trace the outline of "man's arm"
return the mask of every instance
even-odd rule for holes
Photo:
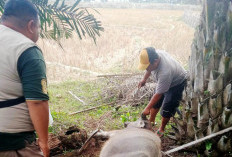
[[[161,73],[162,74],[159,74],[158,78],[158,82],[156,86],[156,93],[154,94],[146,108],[144,109],[143,113],[144,115],[148,115],[150,113],[150,109],[155,105],[156,105],[161,98],[163,94],[164,93],[168,91],[171,85],[171,84],[173,77],[173,76],[170,70],[167,69],[166,71]]]
[[[30,116],[35,129],[38,135],[39,139],[39,145],[45,157],[48,157],[49,155],[48,137],[48,130],[49,116],[48,101],[26,101],[26,102],[28,106]]]
[[[36,47],[31,47],[22,53],[18,60],[17,65],[18,74],[19,74],[22,84],[23,90],[23,94],[25,98],[27,103],[30,116],[31,119],[39,138],[39,145],[45,157],[49,157],[48,138],[48,127],[49,117],[48,102],[49,98],[47,90],[47,86],[46,67],[44,59],[41,51]]]
[[[139,82],[138,88],[140,88],[145,85],[147,80],[150,76],[151,75],[151,71],[149,71],[147,70],[143,78],[143,80]]]
[[[155,105],[158,103],[161,98],[163,94],[155,93],[146,107],[143,112],[144,115],[148,115],[150,113],[150,109]]]

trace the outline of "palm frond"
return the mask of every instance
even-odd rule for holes
[[[104,31],[101,22],[96,19],[93,14],[90,14],[86,8],[78,8],[78,4],[80,3],[80,0],[76,0],[74,4],[71,6],[69,6],[65,4],[65,0],[57,0],[52,4],[48,3],[48,0],[32,0],[32,1],[36,6],[39,12],[41,22],[42,32],[43,34],[47,34],[47,35],[46,39],[48,37],[57,41],[60,41],[61,38],[68,38],[72,37],[72,32],[76,32],[79,38],[81,39],[87,35],[91,38],[96,42],[96,37],[99,36],[101,31]],[[49,34],[44,32],[49,31]]]
[[[5,2],[4,0],[0,0],[0,15],[2,15]]]
[[[78,4],[79,4],[81,0],[76,0],[74,4],[71,6],[65,4],[66,0],[56,0],[52,3],[47,0],[31,0],[35,5],[39,12],[39,15],[41,23],[41,37],[43,38],[52,39],[58,42],[59,43],[62,38],[70,38],[73,36],[73,32],[77,32],[76,33],[80,39],[87,36],[93,39],[96,44],[96,37],[99,36],[101,31],[104,31],[104,27],[103,29],[101,22],[96,19],[93,14],[89,13],[89,11],[85,8],[78,8]],[[0,16],[3,11],[5,0],[0,0]]]

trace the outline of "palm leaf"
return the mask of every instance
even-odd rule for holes
[[[62,38],[70,38],[72,37],[74,32],[78,35],[79,39],[82,39],[87,36],[91,38],[96,42],[96,37],[99,36],[101,31],[104,31],[101,22],[96,19],[93,14],[90,14],[87,8],[78,8],[78,4],[80,3],[80,0],[76,0],[75,3],[71,6],[66,5],[66,0],[56,0],[52,3],[47,0],[31,0],[35,5],[39,12],[39,15],[41,23],[41,31],[42,29],[40,36],[43,38],[51,39],[56,41],[59,43]],[[3,7],[5,2],[5,0],[0,0],[0,16],[3,11]]]
[[[81,0],[77,0],[72,6],[69,6],[65,4],[65,0],[56,0],[53,4],[45,3],[43,2],[46,0],[33,0],[31,1],[35,4],[39,11],[40,15],[41,23],[41,27],[43,28],[49,27],[50,29],[52,24],[52,29],[51,38],[57,41],[58,41],[62,38],[68,38],[72,37],[72,33],[70,32],[76,32],[79,38],[81,39],[87,35],[91,38],[96,42],[96,37],[100,35],[100,31],[104,31],[103,26],[102,28],[101,22],[96,19],[93,14],[90,14],[86,8],[79,8],[77,7]],[[46,18],[43,18],[43,14],[46,14]],[[50,24],[49,21],[53,21]]]
[[[70,9],[70,11],[73,11],[77,6],[80,2],[82,0],[77,0],[74,4]]]
[[[2,15],[5,2],[6,1],[0,0],[0,15]]]

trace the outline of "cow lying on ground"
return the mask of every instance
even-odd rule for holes
[[[126,124],[126,128],[121,130],[116,130],[108,132],[101,132],[101,133],[109,136],[109,140],[106,142],[101,151],[100,156],[101,157],[161,157],[161,142],[159,137],[152,131],[151,130],[151,125],[149,121],[147,120],[143,120],[141,117],[139,120]]]

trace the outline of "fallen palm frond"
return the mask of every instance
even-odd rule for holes
[[[89,111],[100,108],[100,107],[107,106],[108,104],[108,106],[116,104],[113,102],[113,103],[105,104],[93,107],[79,111],[68,114],[70,115],[74,115],[80,113]]]
[[[88,105],[82,100],[70,91],[68,91],[76,100],[80,101],[83,105]]]
[[[99,75],[96,77],[107,77],[105,78],[112,77],[127,77],[132,76],[132,77],[137,75],[141,75],[144,73],[137,73],[133,74],[134,73],[130,74],[115,74],[103,75]]]
[[[143,76],[140,74],[141,75],[135,74],[126,75],[120,74],[122,75],[107,75],[107,77],[103,76],[103,80],[107,79],[106,83],[106,87],[101,91],[102,98],[101,102],[92,102],[88,104],[90,104],[94,103],[95,104],[99,104],[99,105],[89,108],[71,113],[68,115],[74,115],[80,113],[86,112],[100,108],[104,106],[113,106],[117,109],[124,105],[128,105],[135,106],[140,104],[144,104],[146,102],[151,98],[154,93],[155,83],[152,82],[152,80],[148,80],[145,86],[139,89],[137,87],[139,82]]]
[[[84,149],[88,146],[91,140],[91,139],[101,130],[97,129],[94,131],[93,132],[83,145],[80,149],[79,148],[78,154],[81,154]]]
[[[116,77],[105,77],[107,80],[107,87],[103,90],[102,94],[104,99],[107,100],[107,98],[113,99],[111,98],[114,97],[118,102],[118,104],[123,105],[133,105],[131,106],[137,105],[143,103],[151,98],[151,97],[154,93],[155,85],[152,80],[148,80],[145,86],[139,89],[138,88],[138,84],[142,78],[144,76],[141,74],[133,74],[135,75],[129,74],[131,75],[110,75],[113,76],[118,76]],[[122,77],[117,77],[120,76]]]
[[[164,153],[169,154],[182,150],[195,145],[197,144],[205,141],[215,137],[226,133],[230,131],[232,131],[232,127],[229,127],[229,128],[222,130],[216,133],[214,133],[210,135],[206,136],[202,138],[191,142],[178,147],[170,150]]]

